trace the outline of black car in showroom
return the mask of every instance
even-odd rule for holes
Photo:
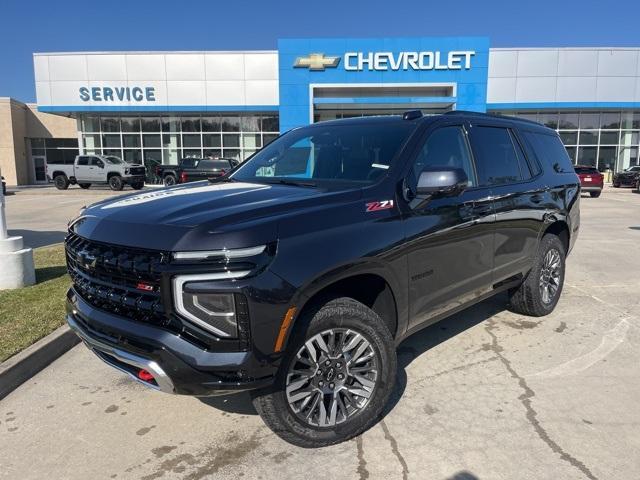
[[[500,292],[508,292],[510,309],[523,315],[542,316],[552,313],[562,293],[566,259],[579,233],[580,182],[557,132],[526,120],[460,111],[426,118],[418,110],[395,116],[335,120],[292,129],[262,149],[230,174],[214,179],[100,201],[83,210],[70,224],[65,246],[72,285],[67,295],[67,323],[99,358],[150,388],[171,393],[202,396],[250,390],[255,407],[269,427],[288,442],[307,448],[337,443],[358,435],[378,421],[393,391],[397,370],[396,347],[407,337],[437,321]]]
[[[637,166],[631,166],[624,170],[620,172],[614,174],[612,182],[612,186],[617,188],[620,187],[637,187],[640,177],[640,166],[636,165]]]

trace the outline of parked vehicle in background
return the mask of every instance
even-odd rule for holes
[[[593,197],[600,197],[604,184],[604,175],[597,170],[597,168],[589,166],[576,165],[575,168],[576,173],[580,179],[581,189],[582,192],[589,193]]]
[[[155,169],[156,176],[160,178],[165,186],[170,186],[185,183],[221,177],[238,165],[238,161],[234,159],[220,158],[211,159],[207,158],[200,158],[188,157],[180,160],[178,165],[158,165]]]
[[[622,186],[631,187],[637,187],[640,177],[640,165],[635,165],[637,166],[632,166],[620,172],[615,173],[613,177],[612,183],[613,187],[617,188]]]
[[[93,184],[108,184],[113,191],[121,191],[126,183],[136,190],[143,189],[146,169],[143,165],[127,163],[115,156],[93,155],[77,155],[73,164],[69,165],[59,164],[51,165],[47,164],[46,171],[48,180],[53,182],[58,190],[66,190],[70,185],[77,184],[84,189],[88,189]]]
[[[425,117],[417,110],[400,116],[360,118],[323,122],[291,130],[272,142],[232,172],[216,181],[104,200],[89,207],[71,222],[65,245],[72,286],[67,295],[67,323],[102,360],[149,387],[164,392],[203,396],[251,389],[254,405],[268,426],[287,441],[303,447],[320,447],[353,438],[372,426],[381,417],[394,388],[397,369],[396,346],[412,334],[460,310],[500,292],[507,292],[512,311],[538,317],[552,313],[562,293],[566,259],[579,233],[579,183],[568,155],[556,131],[525,120],[461,112]]]

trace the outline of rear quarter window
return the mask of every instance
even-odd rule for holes
[[[574,167],[569,157],[565,148],[560,139],[557,135],[530,131],[523,131],[522,134],[526,141],[530,146],[535,156],[543,165],[547,165],[554,171],[558,173],[574,173]]]

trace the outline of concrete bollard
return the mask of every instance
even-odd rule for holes
[[[7,231],[5,211],[5,198],[0,187],[0,289],[14,289],[35,284],[35,271],[33,257],[33,252],[31,248],[24,248],[22,237],[9,237]]]

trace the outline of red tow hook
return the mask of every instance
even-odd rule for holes
[[[146,382],[150,382],[154,380],[154,378],[152,374],[146,370],[144,369],[140,369],[137,375],[139,379],[140,379]]]

